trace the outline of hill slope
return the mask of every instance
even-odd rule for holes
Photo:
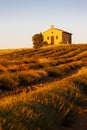
[[[51,46],[38,49],[22,49],[5,51],[5,52],[0,51],[0,90],[1,88],[0,97],[1,97],[0,102],[0,115],[1,129],[18,129],[44,130],[48,129],[53,130],[62,130],[64,125],[64,130],[66,125],[68,130],[69,124],[71,125],[77,116],[75,116],[81,114],[82,110],[83,110],[82,107],[86,101],[87,87],[87,45],[68,45],[66,46]],[[78,127],[75,125],[71,127],[73,128]],[[84,127],[87,128],[87,126]]]

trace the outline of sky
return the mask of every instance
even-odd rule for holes
[[[50,28],[51,25],[53,25],[57,28],[67,31],[72,33],[72,43],[87,43],[87,0],[0,0],[0,49],[19,48],[30,48],[33,46],[32,41],[32,37],[34,34],[42,32]]]

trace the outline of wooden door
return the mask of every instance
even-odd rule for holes
[[[53,46],[54,42],[54,36],[51,36],[51,43]]]

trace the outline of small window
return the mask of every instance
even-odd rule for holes
[[[49,40],[49,36],[48,35],[47,40]]]
[[[56,39],[58,39],[58,36],[56,36]]]

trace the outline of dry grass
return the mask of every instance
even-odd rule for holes
[[[44,47],[40,49],[24,49],[14,50],[0,51],[0,89],[7,91],[8,90],[20,89],[21,87],[25,88],[23,92],[17,95],[10,95],[6,97],[1,98],[0,101],[0,129],[3,130],[16,130],[14,129],[20,130],[18,129],[25,130],[52,130],[56,129],[62,125],[66,125],[72,123],[75,119],[79,113],[78,112],[79,106],[83,105],[84,97],[87,93],[87,66],[87,62],[85,58],[86,58],[87,54],[87,45],[71,45],[67,46],[56,46]],[[26,93],[25,89],[27,86],[31,88],[31,84],[39,83],[39,81],[42,81],[43,83],[42,87]],[[45,84],[45,80],[49,77],[54,78],[56,78],[56,81],[53,81]],[[77,71],[80,70],[79,72]]]
[[[0,103],[0,113],[1,117],[0,120],[2,129],[20,129],[20,128],[24,129],[28,129],[37,130],[40,128],[42,130],[51,129],[55,129],[58,127],[56,126],[64,125],[73,121],[73,118],[75,121],[76,116],[78,113],[78,108],[83,102],[83,94],[81,94],[80,89],[75,85],[72,83],[71,85],[71,82],[73,78],[77,80],[78,80],[77,75],[80,77],[83,76],[84,78],[85,79],[87,77],[87,68],[82,70],[76,75],[72,76],[67,80],[67,78],[61,81],[51,82],[53,83],[48,84],[37,90],[27,94],[24,92],[19,95],[15,96],[10,96],[1,100]],[[84,82],[85,83],[86,79]]]

